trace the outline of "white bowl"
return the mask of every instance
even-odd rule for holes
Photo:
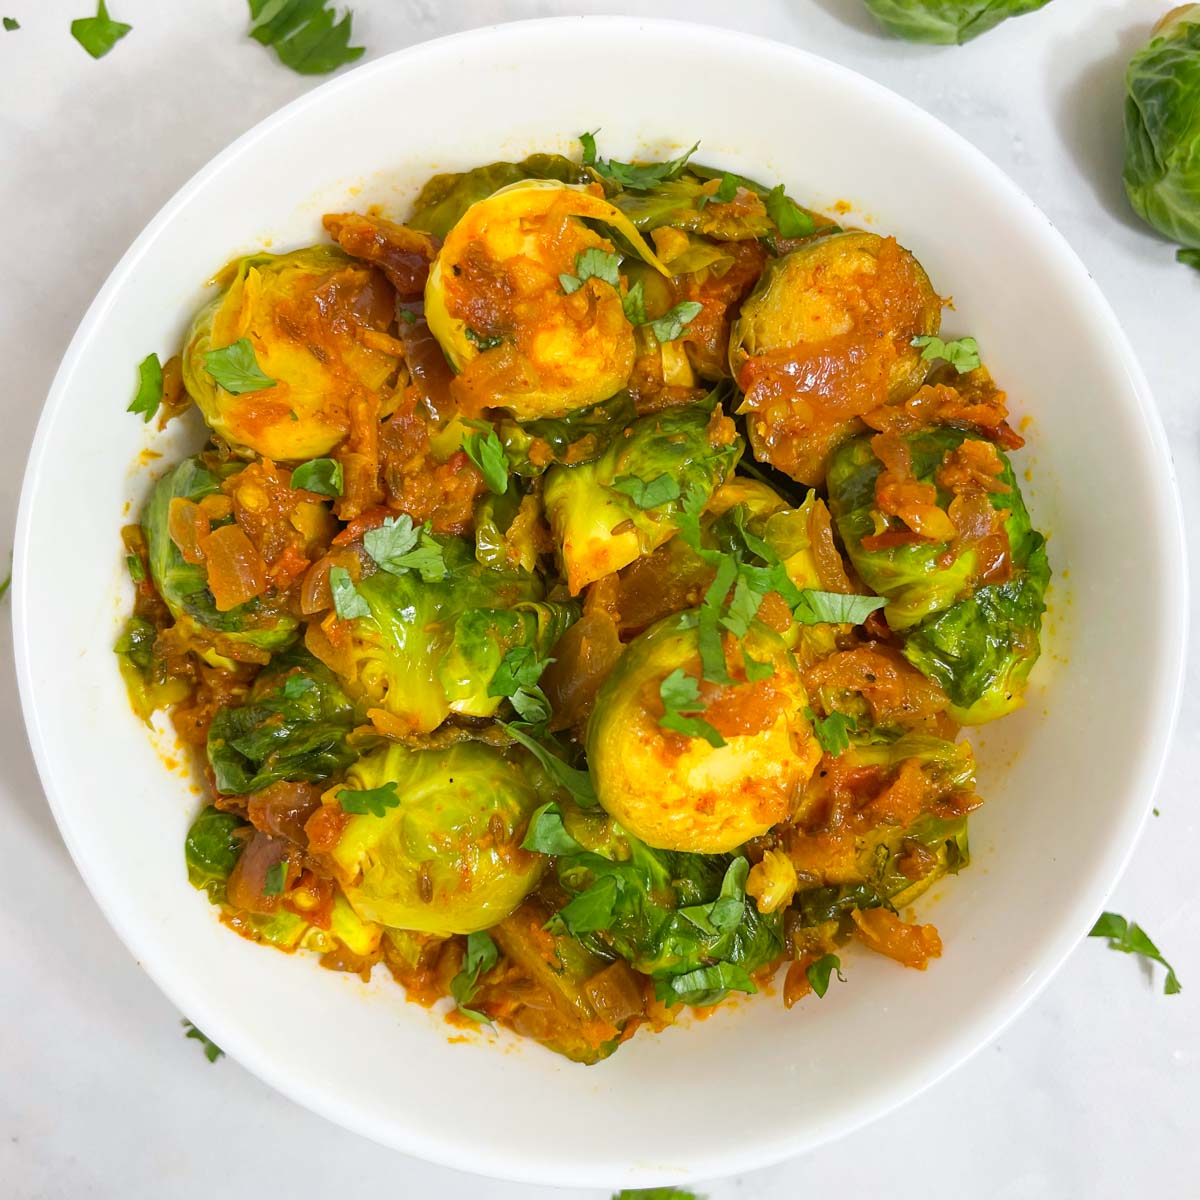
[[[298,1102],[386,1145],[457,1168],[538,1182],[616,1187],[732,1173],[797,1153],[850,1130],[910,1098],[981,1046],[1036,993],[1100,911],[1146,816],[1173,723],[1181,672],[1185,605],[1181,524],[1168,451],[1145,383],[1113,314],[1078,260],[1045,218],[986,158],[926,114],[866,79],[801,51],[723,30],[631,19],[582,18],[507,25],[413,47],[333,80],[256,127],[200,172],[158,215],[115,269],[72,340],[39,425],[21,500],[14,590],[18,672],[33,751],[63,836],[93,894],[130,950],[179,1008],[244,1065]],[[850,948],[846,983],[788,1013],[776,993],[658,1035],[643,1033],[604,1063],[587,1069],[505,1036],[451,1044],[450,1029],[380,977],[371,987],[239,940],[186,880],[181,843],[199,796],[181,771],[170,773],[128,707],[110,648],[128,599],[118,538],[124,503],[143,497],[148,479],[135,460],[145,444],[179,457],[185,435],[156,436],[124,411],[141,357],[174,352],[207,278],[233,254],[317,240],[321,212],[379,202],[400,214],[426,175],[543,149],[571,151],[576,133],[601,127],[601,151],[621,158],[702,140],[701,160],[774,181],[818,209],[847,197],[862,219],[916,251],[940,291],[955,298],[948,329],[977,336],[1017,415],[1033,417],[1019,464],[1035,471],[1027,492],[1036,523],[1048,531],[1055,578],[1047,651],[1023,712],[977,734],[985,806],[971,821],[976,863],[923,906],[942,931],[946,954],[923,975]]]

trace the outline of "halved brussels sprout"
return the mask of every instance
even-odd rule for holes
[[[152,581],[177,623],[190,635],[215,646],[220,653],[235,653],[239,642],[270,653],[283,649],[293,641],[300,623],[271,597],[258,597],[225,611],[217,608],[203,563],[187,563],[170,533],[170,510],[173,499],[197,502],[219,491],[223,480],[205,466],[198,456],[186,459],[163,476],[156,484],[140,523],[147,543],[147,560]]]
[[[425,292],[425,317],[453,368],[460,373],[450,389],[464,411],[476,413],[491,407],[508,408],[519,421],[558,416],[605,401],[627,384],[634,361],[633,327],[626,318],[618,288],[594,275],[568,293],[561,277],[576,277],[578,257],[590,251],[613,254],[615,245],[585,223],[585,219],[612,226],[644,260],[663,270],[642,237],[615,207],[588,191],[548,180],[526,180],[505,188],[472,205],[450,231],[431,269]]]
[[[941,301],[914,255],[892,240],[867,233],[838,233],[816,239],[769,264],[734,324],[730,345],[730,367],[745,397],[741,410],[747,414],[748,437],[755,456],[805,484],[821,484],[828,455],[840,440],[860,426],[858,416],[887,403],[903,401],[920,386],[927,368],[912,340],[915,336],[936,333],[940,326]]]
[[[1047,4],[1050,0],[865,0],[866,7],[887,32],[910,41],[941,45],[963,44],[988,31],[1006,19],[1035,11]]]
[[[363,919],[398,928],[439,935],[464,934],[487,928],[511,913],[537,884],[546,865],[543,856],[520,849],[530,815],[553,791],[538,767],[522,750],[505,751],[479,742],[463,741],[444,749],[415,751],[394,745],[374,752],[350,767],[345,782],[330,789],[324,803],[339,807],[338,794],[395,784],[400,803],[380,815],[349,815],[331,852],[350,904]]]
[[[741,662],[730,659],[731,686],[701,685],[705,717],[726,743],[716,748],[701,738],[684,736],[659,726],[663,710],[659,689],[666,677],[678,669],[699,677],[700,665],[696,612],[688,610],[659,622],[630,643],[600,690],[588,727],[587,746],[590,769],[600,804],[626,828],[652,847],[699,853],[727,852],[789,817],[821,755],[806,718],[807,697],[792,658],[780,637],[759,623],[752,625],[740,648],[757,661],[770,663],[774,671],[767,679],[747,682]]]
[[[1040,625],[1050,573],[1042,535],[1034,531],[1008,456],[992,447],[1001,467],[988,497],[995,512],[1005,514],[1002,526],[1007,545],[1005,577],[981,582],[980,542],[968,539],[959,547],[952,540],[907,539],[901,528],[898,543],[867,549],[862,541],[888,533],[893,521],[877,512],[876,482],[884,467],[872,448],[872,438],[863,436],[842,445],[831,460],[828,476],[830,506],[845,549],[860,577],[878,594],[889,598],[883,614],[891,628],[905,636],[904,654],[912,664],[943,687],[953,702],[949,714],[962,725],[990,721],[1021,705],[1026,680],[1040,652]],[[966,442],[987,443],[976,435],[951,428],[934,428],[904,436],[915,482],[936,490],[937,507],[951,511],[951,494],[937,478],[950,455]]]
[[[744,444],[720,410],[704,405],[692,405],[642,417],[630,424],[597,460],[574,467],[554,466],[546,473],[543,496],[546,515],[558,545],[571,594],[649,553],[674,535],[685,497],[708,497],[727,479],[741,455]],[[663,499],[658,500],[653,486],[660,482]]]
[[[350,401],[364,393],[380,396],[398,368],[397,357],[372,345],[370,334],[386,332],[394,319],[394,291],[381,273],[330,246],[317,246],[280,255],[257,254],[235,261],[221,274],[226,286],[194,318],[182,357],[183,384],[214,431],[232,445],[281,461],[307,460],[327,454],[348,434]],[[261,371],[274,385],[236,395],[219,386],[205,368],[205,355],[247,337]]]

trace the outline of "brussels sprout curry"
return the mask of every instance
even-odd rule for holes
[[[635,1032],[781,979],[784,1004],[824,994],[851,940],[918,970],[942,952],[936,928],[915,922],[909,906],[938,879],[968,863],[967,817],[979,804],[972,751],[958,732],[1018,708],[1036,657],[1049,567],[1008,456],[1023,444],[971,337],[941,338],[942,301],[914,254],[886,235],[843,229],[771,186],[678,159],[652,163],[605,160],[585,134],[581,162],[546,154],[430,179],[404,222],[378,211],[326,215],[323,245],[244,257],[227,266],[175,359],[147,371],[134,410],[171,420],[194,403],[210,440],[155,480],[139,522],[123,534],[136,600],[116,653],[138,715],[164,709],[205,770],[208,798],[185,839],[187,874],[236,933],[365,977],[377,966],[458,1024],[499,1023],[581,1063],[600,1061]]]

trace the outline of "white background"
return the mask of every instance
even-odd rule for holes
[[[7,631],[0,645],[0,1198],[169,1197],[175,1200],[381,1194],[455,1200],[598,1200],[599,1194],[490,1183],[412,1161],[341,1131],[277,1096],[227,1058],[210,1066],[174,1011],[111,933],[82,885],[53,826],[25,743]],[[698,1188],[713,1200],[900,1193],[935,1200],[1197,1195],[1200,1157],[1200,879],[1195,784],[1200,772],[1200,654],[1193,652],[1179,731],[1151,822],[1109,907],[1143,923],[1179,971],[1184,994],[1164,998],[1161,976],[1093,941],[1081,946],[1031,1008],[966,1066],[888,1119],[798,1161]],[[21,31],[0,34],[0,573],[12,534],[24,462],[44,396],[72,332],[105,276],[148,219],[193,172],[244,130],[311,86],[245,37],[245,0],[110,0],[111,14],[135,27],[105,60],[93,62],[68,35],[70,19],[90,14],[92,0],[0,0],[0,14],[19,18]],[[855,0],[711,0],[650,4],[357,0],[355,33],[371,57],[442,34],[493,22],[579,12],[672,16],[742,29],[799,45],[857,69],[912,99],[973,141],[1027,190],[1080,254],[1122,319],[1156,393],[1180,476],[1197,595],[1200,422],[1200,274],[1175,264],[1171,250],[1135,221],[1120,185],[1122,76],[1128,59],[1169,0],[1055,0],[1045,11],[1013,21],[965,48],[920,48],[884,39]],[[722,1105],[754,1102],[754,1063],[731,1064],[724,1095],[687,1097],[662,1119],[719,1122]],[[441,96],[418,96],[397,119],[397,138],[426,105],[455,103],[452,79]],[[530,1112],[549,1140],[569,1114]],[[617,64],[596,89],[636,87]],[[96,396],[119,420],[125,397]],[[703,63],[716,89],[738,85]],[[796,137],[820,113],[796,114]],[[1139,620],[1138,596],[1128,596],[1129,620]],[[1080,422],[1088,420],[1087,396],[1076,397]]]

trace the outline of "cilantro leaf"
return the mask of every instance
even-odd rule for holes
[[[536,687],[520,688],[507,697],[521,720],[530,727],[533,732],[542,733],[552,714],[550,703],[542,689]]]
[[[194,1039],[201,1042],[205,1056],[210,1063],[214,1063],[219,1057],[223,1056],[224,1052],[218,1045],[209,1038],[190,1021],[185,1019],[180,1022],[186,1030],[185,1037],[189,1039]]]
[[[614,490],[629,497],[642,510],[655,508],[679,498],[680,488],[676,480],[665,474],[661,474],[646,482],[637,476],[618,476],[610,486]]]
[[[302,463],[293,470],[291,481],[292,488],[327,496],[341,496],[343,492],[343,468],[341,463],[331,458],[318,458]]]
[[[361,57],[365,48],[350,46],[353,14],[348,10],[340,20],[335,20],[335,13],[325,7],[329,0],[248,0],[252,20],[249,35],[265,46],[273,46],[282,64],[300,74],[312,75],[329,73]]]
[[[285,682],[282,691],[284,698],[290,700],[296,700],[318,687],[311,677],[301,674],[296,674],[288,677]]]
[[[578,853],[583,847],[565,829],[561,809],[557,803],[550,802],[537,809],[531,817],[522,845],[523,849],[551,856]]]
[[[1180,263],[1191,267],[1195,269],[1200,269],[1200,249],[1194,248],[1185,248],[1177,251],[1176,260]]]
[[[370,789],[343,789],[338,792],[336,797],[342,809],[347,813],[357,815],[372,815],[381,819],[387,810],[398,807],[400,800],[395,781],[389,780],[379,787]]]
[[[824,751],[833,756],[839,756],[849,748],[849,733],[857,731],[857,720],[837,711],[831,712],[826,718],[821,718],[810,708],[806,708],[806,715],[812,724],[814,735]]]
[[[594,133],[588,132],[579,135],[582,151],[582,164],[586,166],[591,166],[597,161],[597,153]]]
[[[976,339],[969,336],[944,342],[940,337],[929,335],[913,337],[911,345],[923,348],[921,358],[927,361],[944,360],[954,367],[958,374],[964,374],[979,367],[981,362]]]
[[[20,24],[16,19],[9,17],[3,17],[2,20],[4,31],[15,31],[20,29]]]
[[[671,1187],[658,1187],[646,1189],[625,1189],[613,1196],[611,1200],[705,1200],[705,1198],[695,1193]]]
[[[737,562],[730,557],[722,555],[716,567],[716,574],[705,594],[698,618],[697,631],[703,678],[710,682],[725,684],[733,683],[726,665],[720,622],[726,595],[735,582],[737,575]]]
[[[129,405],[126,411],[141,414],[147,423],[153,418],[159,407],[163,393],[163,376],[160,362],[156,353],[151,353],[138,366],[138,387],[134,398]]]
[[[650,328],[659,342],[669,342],[681,337],[687,325],[691,323],[702,310],[703,305],[696,301],[681,301],[655,320],[648,322]]]
[[[727,607],[726,614],[721,620],[721,624],[738,638],[745,638],[761,604],[764,594],[756,590],[745,575],[740,575],[734,587],[733,595]]]
[[[826,623],[860,625],[873,612],[885,606],[886,599],[881,597],[820,591],[811,589],[797,589],[795,594],[799,597],[793,604],[793,615],[799,623],[808,625]]]
[[[698,141],[681,156],[664,162],[652,163],[626,163],[615,160],[605,160],[597,157],[594,134],[580,134],[580,140],[583,151],[582,164],[590,167],[602,178],[622,188],[633,190],[647,190],[661,183],[677,178],[684,170],[690,157],[699,147]]]
[[[99,0],[96,17],[80,18],[71,22],[70,33],[91,57],[99,59],[108,54],[118,41],[131,31],[132,26],[110,19],[104,0]]]
[[[739,176],[726,171],[721,178],[720,185],[712,197],[713,201],[719,203],[730,203],[735,199],[739,186]]]
[[[590,278],[597,278],[619,289],[619,269],[620,259],[618,254],[593,247],[577,254],[575,261],[576,274],[572,275],[564,273],[559,275],[559,281],[565,293],[570,294],[576,291]]]
[[[287,869],[287,861],[283,860],[272,865],[266,872],[263,892],[263,896],[277,896],[282,895],[286,887]]]
[[[738,990],[753,994],[758,990],[749,973],[740,965],[724,961],[666,979],[655,980],[656,997],[669,1003],[683,1000],[693,1005],[702,1007],[717,1001],[729,990]]]
[[[720,748],[727,744],[722,736],[711,724],[693,715],[704,711],[704,706],[699,703],[699,683],[695,677],[685,674],[681,668],[676,668],[661,682],[659,692],[665,711],[658,724],[662,727],[692,738],[702,738],[714,748]]]
[[[493,349],[502,344],[504,338],[498,335],[483,335],[468,325],[464,330],[466,338],[481,352]]]
[[[823,998],[827,991],[832,974],[836,973],[840,982],[847,982],[840,972],[840,958],[833,954],[826,954],[809,965],[806,970],[806,976],[813,990],[819,998]]]
[[[572,797],[580,807],[595,808],[598,802],[588,771],[572,767],[515,723],[496,722],[531,753],[550,774]]]
[[[468,1006],[475,997],[480,976],[496,966],[501,956],[491,935],[484,930],[467,935],[467,946],[462,968],[451,980],[450,991],[460,1012],[481,1023],[490,1023],[490,1017]]]
[[[217,384],[232,395],[239,395],[274,387],[276,382],[261,371],[253,347],[247,337],[241,337],[228,346],[207,352],[204,357],[203,368]]]
[[[547,667],[555,660],[551,658],[539,658],[534,648],[526,645],[518,645],[507,650],[488,686],[487,695],[492,696],[508,697],[520,690],[534,687]]]
[[[347,570],[343,567],[333,566],[329,572],[329,581],[335,610],[338,618],[345,620],[371,616],[371,611],[366,601],[358,592]]]
[[[781,237],[788,238],[796,238],[808,236],[814,232],[815,226],[813,219],[785,194],[784,186],[781,184],[770,190],[765,199],[767,214],[776,227]]]
[[[748,682],[756,682],[771,677],[775,672],[775,666],[770,662],[760,662],[754,659],[743,645],[742,652],[744,668]]]
[[[508,487],[508,465],[503,446],[494,429],[489,429],[485,436],[478,432],[468,434],[463,441],[463,449],[482,474],[485,482],[490,491],[497,495],[503,495]]]
[[[386,518],[381,526],[365,532],[363,537],[364,549],[381,569],[399,577],[410,570],[417,570],[424,582],[439,582],[445,579],[448,572],[445,562],[443,546],[432,536],[430,523],[415,528],[410,516],[403,514],[395,518]]]
[[[1182,989],[1174,970],[1166,960],[1153,942],[1138,925],[1115,913],[1105,912],[1097,921],[1088,936],[1108,938],[1109,949],[1128,954],[1134,954],[1158,963],[1164,967],[1167,972],[1164,988],[1164,995],[1178,994]]]
[[[637,280],[622,297],[622,305],[625,316],[631,325],[637,327],[647,323],[648,319],[645,307],[644,294],[644,285],[642,280]]]

